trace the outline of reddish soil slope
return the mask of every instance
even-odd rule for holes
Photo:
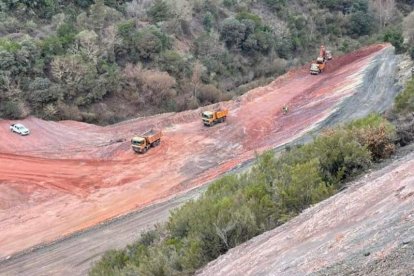
[[[32,132],[31,136],[21,137],[8,131],[8,125],[12,122],[4,119],[0,123],[0,258],[40,243],[50,241],[73,232],[96,224],[110,218],[170,197],[203,184],[236,166],[241,162],[253,158],[254,154],[290,141],[308,131],[336,110],[339,104],[354,93],[361,83],[364,70],[388,45],[375,45],[329,62],[326,72],[318,76],[311,76],[306,68],[290,72],[267,86],[255,89],[236,100],[220,104],[230,109],[228,121],[210,128],[202,126],[200,118],[201,109],[187,112],[166,114],[132,120],[106,127],[101,127],[72,121],[56,122],[43,121],[32,117],[22,121]],[[161,145],[142,155],[137,155],[130,149],[129,140],[132,135],[143,132],[152,127],[163,128],[164,135]],[[283,116],[281,109],[287,103],[290,108],[289,114]]]

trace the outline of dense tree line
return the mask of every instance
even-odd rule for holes
[[[393,43],[399,51],[412,50],[403,43],[401,28],[388,28],[399,23],[412,7],[407,1],[385,1],[391,4],[386,7],[375,0],[328,0],[308,1],[262,0],[258,1],[242,0],[210,0],[184,1],[185,5],[179,7],[179,2],[167,0],[142,1],[130,0],[33,0],[4,0],[0,4],[0,118],[21,118],[31,114],[48,119],[72,119],[104,124],[118,121],[127,118],[169,111],[179,111],[229,99],[284,72],[287,68],[307,62],[316,55],[319,44],[323,42],[337,53],[351,50],[363,43],[384,39]],[[406,20],[404,30],[412,29],[413,21]]]

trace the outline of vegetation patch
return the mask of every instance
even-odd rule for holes
[[[272,0],[177,1],[167,0],[140,1],[136,0],[79,0],[73,1],[51,0],[3,0],[0,6],[0,118],[21,118],[31,114],[42,118],[55,120],[72,119],[101,124],[106,124],[129,118],[165,112],[185,110],[231,98],[259,84],[277,77],[291,67],[306,63],[316,56],[320,43],[324,44],[336,55],[376,41],[389,41],[401,52],[408,50],[413,53],[412,43],[413,15],[403,19],[413,8],[407,1],[392,1],[360,0],[356,1],[340,0],[298,1]],[[142,68],[134,71],[137,75],[132,85],[130,68]],[[147,72],[154,72],[157,76],[148,79]],[[411,37],[408,44],[404,44],[403,36]],[[169,89],[154,89],[154,82],[161,82],[155,85]]]

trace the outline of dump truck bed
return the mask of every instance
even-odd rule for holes
[[[157,140],[161,138],[162,134],[162,132],[158,130],[151,129],[143,134],[143,136],[147,141],[147,142],[151,144],[152,143]]]
[[[228,114],[228,110],[226,109],[218,111],[216,113],[216,118],[218,119],[224,117],[226,117]]]

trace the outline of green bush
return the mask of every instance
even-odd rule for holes
[[[404,50],[404,39],[401,30],[391,29],[384,34],[384,40],[385,42],[389,42],[395,47],[396,51],[397,54],[402,53]]]
[[[0,49],[12,53],[16,53],[17,51],[21,49],[21,45],[18,43],[9,39],[5,38],[0,38]]]
[[[286,0],[263,0],[263,1],[267,6],[273,10],[278,11],[282,9],[282,7],[286,4]]]
[[[215,103],[220,101],[221,97],[221,91],[217,89],[214,85],[202,85],[202,86],[198,88],[197,96],[202,105],[210,104]]]
[[[13,100],[8,100],[4,101],[4,100],[0,102],[0,117],[7,118],[16,119],[20,119],[24,117],[25,117],[25,115],[22,109],[21,102]]]
[[[410,81],[409,81],[406,86],[404,90],[398,95],[397,96],[395,100],[395,111],[398,113],[407,113],[414,112],[414,79]]]
[[[242,11],[237,14],[235,18],[241,22],[244,20],[249,20],[253,22],[254,22],[255,29],[257,27],[261,27],[262,25],[262,21],[261,17],[257,15],[246,11]]]
[[[162,70],[165,71],[174,76],[182,78],[189,75],[189,65],[180,55],[180,54],[175,51],[171,50],[167,50],[160,55],[158,62]]]
[[[124,267],[125,266],[128,259],[128,255],[127,257],[125,250],[111,250],[107,252],[106,252],[102,258],[99,262],[95,264],[89,272],[89,275],[115,275],[119,274],[120,269]]]
[[[352,14],[351,17],[348,29],[348,33],[352,36],[359,36],[368,35],[372,33],[375,27],[375,21],[372,15],[361,11],[357,11],[357,12]]]
[[[352,3],[358,1],[348,0],[317,0],[317,1],[321,8],[326,8],[332,11],[339,11],[343,13],[349,13],[352,8]]]
[[[361,119],[357,120],[353,122],[347,126],[353,134],[357,139],[360,144],[368,148],[371,153],[374,160],[377,161],[381,159],[387,158],[391,156],[395,151],[395,147],[394,143],[396,139],[396,131],[394,126],[389,122],[377,114],[373,114]]]
[[[213,26],[214,22],[214,17],[212,13],[208,11],[204,16],[203,21],[204,29],[208,32],[210,32]]]
[[[285,177],[277,179],[275,185],[276,192],[279,198],[278,205],[283,215],[281,216],[280,221],[283,221],[296,215],[309,206],[318,202],[330,196],[334,191],[334,187],[331,185],[324,182],[321,173],[319,160],[316,158],[303,163],[296,164],[291,166],[287,165],[281,168],[286,173]]]
[[[414,47],[411,47],[409,50],[409,54],[412,60],[414,60]]]
[[[239,47],[241,43],[245,38],[246,26],[238,20],[234,18],[229,18],[224,20],[222,25],[221,32],[221,37],[222,39],[226,44],[229,48],[233,46]]]
[[[147,12],[147,14],[150,18],[153,23],[155,23],[163,21],[168,20],[171,15],[171,7],[163,0],[155,0],[153,4],[149,9]]]
[[[223,0],[223,4],[225,7],[230,8],[236,5],[237,4],[237,0]]]

